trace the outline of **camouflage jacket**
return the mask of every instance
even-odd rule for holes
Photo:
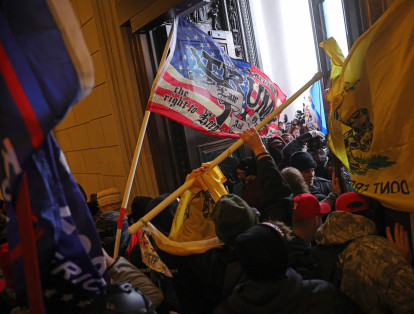
[[[396,247],[385,238],[378,236],[374,222],[362,216],[345,212],[331,212],[326,221],[318,230],[316,236],[317,245],[336,245],[348,242],[350,243],[338,256],[341,274],[341,290],[359,304],[362,310],[368,313],[414,313],[414,270],[403,257]]]

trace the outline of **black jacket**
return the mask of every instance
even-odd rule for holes
[[[327,197],[330,192],[332,192],[331,181],[321,177],[315,177],[313,183],[309,188],[311,194],[312,194],[320,201]]]
[[[289,186],[283,178],[274,162],[271,155],[264,157],[257,161],[257,167],[258,177],[260,178],[263,190],[263,194],[260,221],[266,221],[270,219],[282,222],[289,226],[292,226],[292,219],[293,203],[292,194]]]
[[[293,238],[288,242],[289,254],[289,265],[305,279],[323,279],[319,272],[319,262],[317,258],[313,255],[314,248],[310,246],[301,238],[293,234]]]
[[[213,313],[236,313],[257,314],[284,313],[318,313],[333,313],[337,314],[346,313],[362,313],[355,303],[331,284],[320,280],[304,280],[292,269],[288,269],[284,279],[276,282],[261,282],[249,281],[236,287],[231,296],[217,307]]]

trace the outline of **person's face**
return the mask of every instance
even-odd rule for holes
[[[315,169],[313,168],[311,168],[304,171],[301,171],[301,173],[307,185],[310,186],[312,185],[314,180],[315,174]]]
[[[291,136],[285,135],[281,137],[284,139],[284,140],[286,144],[290,142],[292,140]]]

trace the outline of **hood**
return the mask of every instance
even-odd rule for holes
[[[324,224],[321,225],[316,234],[315,238],[317,245],[332,245],[341,244],[364,236],[377,234],[375,223],[371,220],[360,215],[340,211],[336,211],[329,214]]]
[[[237,286],[228,300],[230,303],[233,311],[237,313],[275,313],[279,312],[286,313],[286,309],[289,309],[294,301],[300,299],[302,294],[303,280],[295,271],[289,268],[286,273],[286,277],[280,281],[274,282],[257,282],[249,280],[244,284]]]

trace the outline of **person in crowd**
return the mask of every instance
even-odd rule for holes
[[[172,279],[176,293],[181,305],[181,313],[211,313],[215,305],[219,303],[224,297],[230,294],[235,285],[246,280],[238,263],[233,249],[235,238],[250,227],[258,222],[258,218],[257,211],[250,206],[241,198],[233,194],[225,194],[218,200],[213,209],[212,217],[214,222],[216,233],[219,239],[224,243],[223,247],[209,250],[202,254],[196,254],[188,256],[180,256],[169,254],[160,250],[160,256],[169,268],[176,270]]]
[[[140,290],[144,295],[144,296],[150,300],[154,309],[155,309],[163,302],[164,298],[162,291],[144,274],[127,260],[121,256],[118,256],[115,260],[103,249],[105,259],[107,268],[107,273],[109,278],[115,281],[126,281],[131,282],[132,285]]]
[[[164,301],[156,311],[161,313],[178,312],[182,312],[181,302],[178,297],[179,295],[174,285],[175,273],[173,279],[160,272],[154,270],[143,263],[142,255],[147,253],[141,251],[140,244],[136,242],[132,248],[130,256],[131,263],[143,270],[152,280],[158,284],[162,291],[164,296]],[[150,221],[162,234],[168,237],[178,205],[179,201],[176,199]],[[176,271],[175,260],[167,258],[169,255],[160,251],[150,235],[147,235],[152,246],[154,247],[156,255],[151,256],[151,263],[165,263],[171,272]],[[143,214],[146,215],[168,197],[170,196],[170,193],[164,193],[150,200],[147,205]],[[143,231],[142,228],[136,234],[138,238]],[[167,262],[173,260],[168,266]],[[177,257],[179,260],[181,257]]]
[[[292,140],[288,142],[283,150],[284,158],[288,163],[293,153],[300,151],[306,151],[310,148],[314,148],[324,140],[324,136],[322,132],[316,130],[312,130],[314,131],[307,132]]]
[[[320,201],[327,198],[331,200],[335,199],[341,192],[338,178],[335,177],[335,173],[332,173],[332,181],[320,177],[316,177],[315,174],[316,162],[308,152],[295,152],[291,157],[290,162],[290,166],[295,168],[299,170],[304,178],[307,185],[308,185],[310,193],[314,195]]]
[[[262,194],[263,194],[260,181],[257,175],[257,171],[256,162],[254,158],[250,157],[246,157],[241,160],[238,164],[236,169],[238,178],[240,183],[242,187],[242,191],[240,197],[245,201],[253,208],[260,209],[262,198]]]
[[[279,171],[273,159],[263,144],[257,132],[254,128],[250,128],[239,134],[245,145],[249,147],[256,156],[257,172],[262,184],[263,193],[262,204],[260,213],[260,221],[274,220],[282,222],[289,226],[292,222],[292,215],[293,203],[291,195],[291,190],[289,186],[285,181]]]
[[[286,145],[294,139],[292,135],[288,133],[283,133],[281,136],[284,141],[286,144]]]
[[[318,230],[315,237],[318,246],[322,245],[331,247],[344,246],[338,256],[338,260],[341,290],[359,304],[362,310],[368,313],[414,313],[414,269],[398,249],[392,242],[399,241],[399,237],[395,235],[395,240],[389,241],[385,238],[377,235],[377,230],[373,218],[374,212],[371,208],[368,199],[362,195],[355,192],[347,192],[338,196],[336,203],[336,211],[329,214],[325,222]]]
[[[234,250],[234,244],[236,237],[258,222],[258,213],[241,198],[232,194],[222,196],[216,203],[212,214],[217,236],[225,245],[221,248],[209,250],[203,254],[198,254],[186,257],[168,255],[160,256],[170,268],[178,268],[178,273],[174,275],[173,280],[183,308],[182,313],[210,313],[214,306],[230,295],[233,288],[238,284],[246,280]],[[252,127],[239,134],[245,144],[255,153],[258,174],[261,179],[266,207],[264,212],[266,217],[272,217],[278,220],[291,220],[293,204],[289,187],[283,180],[271,156],[267,151],[256,130]],[[280,179],[275,180],[268,170],[269,164]]]
[[[245,283],[236,286],[231,295],[216,307],[213,313],[336,313],[362,313],[356,304],[330,283],[320,280],[303,280],[301,276],[289,267],[288,249],[286,235],[278,226],[268,222],[264,222],[253,226],[236,238],[235,247],[241,267],[248,279]]]
[[[107,212],[108,211],[119,211],[121,207],[122,203],[122,199],[121,192],[118,188],[115,187],[111,187],[100,191],[97,194],[97,200],[100,208],[103,213]]]
[[[101,209],[100,208],[97,197],[97,195],[98,194],[94,193],[90,195],[90,199],[88,203],[87,202],[89,210],[95,223],[102,214],[103,213]]]
[[[293,198],[294,202],[293,221],[293,232],[291,240],[288,241],[289,253],[289,265],[305,279],[323,279],[322,275],[320,271],[321,264],[318,257],[320,255],[315,255],[315,251],[311,244],[314,242],[316,232],[322,223],[322,216],[325,215],[331,211],[331,207],[327,202],[319,203],[315,196],[309,193],[306,193],[297,195]]]
[[[286,129],[285,124],[283,121],[280,121],[278,122],[279,130],[282,134],[285,133],[286,133]]]
[[[286,145],[284,140],[283,140],[281,136],[275,134],[273,137],[269,138],[267,144],[268,150],[270,154],[274,160],[279,169],[281,169],[285,166],[284,164],[284,160],[283,149]]]
[[[131,204],[131,213],[128,217],[128,221],[130,225],[134,224],[134,223],[138,222],[138,220],[144,216],[146,211],[146,207],[147,207],[149,202],[153,199],[152,197],[142,196],[136,196],[133,200]]]
[[[114,252],[115,244],[117,229],[118,222],[119,212],[115,211],[107,211],[100,216],[95,223],[103,248],[112,256]],[[128,221],[125,215],[122,227],[119,245],[119,256],[123,256],[126,255],[129,248],[131,237],[128,231]]]
[[[170,203],[167,207],[152,219],[151,222],[154,226],[166,236],[168,236],[170,232],[171,228],[177,208],[179,202],[176,198],[174,201]],[[148,213],[157,206],[168,197],[169,197],[171,193],[164,193],[154,198],[148,202],[145,212],[146,215]]]
[[[306,183],[302,175],[299,170],[293,167],[285,167],[287,168],[282,169],[281,173],[284,179],[288,184],[294,196],[305,193],[310,193],[309,188]]]
[[[150,314],[156,314],[155,310],[152,308],[152,304],[139,289],[133,286],[130,282],[123,281],[115,281],[109,283],[99,295],[95,298],[91,304],[84,309],[81,313],[90,314],[110,314],[114,313],[131,314],[143,313]]]

